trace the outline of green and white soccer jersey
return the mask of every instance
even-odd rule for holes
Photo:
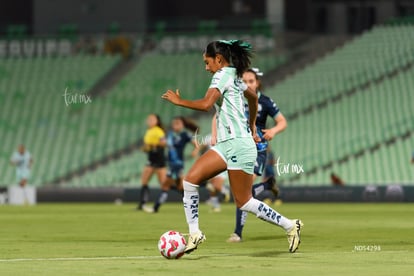
[[[251,137],[248,122],[245,116],[244,97],[244,92],[247,88],[247,86],[236,74],[236,69],[232,67],[225,67],[214,74],[209,88],[215,88],[219,90],[221,94],[221,96],[215,104],[216,114],[217,142],[220,142],[235,138]]]

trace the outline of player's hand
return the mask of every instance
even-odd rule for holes
[[[210,145],[213,146],[215,146],[217,143],[217,137],[215,135],[211,135],[210,141]]]
[[[263,136],[264,139],[268,141],[271,140],[272,140],[276,133],[274,129],[270,128],[272,129],[263,129],[262,131],[264,135]]]
[[[199,148],[197,147],[195,147],[191,153],[191,155],[194,159],[195,158],[199,156]]]
[[[176,92],[174,92],[171,90],[169,90],[162,95],[162,98],[167,100],[176,105],[179,103],[180,99],[180,94],[178,89],[176,89]]]
[[[251,129],[252,129],[252,136],[256,144],[257,143],[261,141],[261,138],[259,136],[258,134],[257,136],[256,128],[254,125]]]

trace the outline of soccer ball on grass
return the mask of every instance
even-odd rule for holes
[[[186,245],[186,241],[183,235],[180,232],[171,230],[166,232],[160,237],[158,244],[158,248],[162,256],[163,256],[168,259],[177,259],[181,257],[184,253],[184,252]]]

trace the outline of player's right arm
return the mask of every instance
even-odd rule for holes
[[[162,98],[167,100],[176,105],[196,110],[203,111],[208,111],[212,108],[214,104],[219,98],[221,94],[220,91],[216,88],[209,88],[206,93],[204,97],[204,98],[196,100],[190,100],[182,99],[178,90],[176,90],[176,92],[169,90],[167,92],[162,95]]]
[[[13,166],[16,166],[18,162],[18,158],[16,153],[13,153],[13,154],[10,160],[10,164]]]

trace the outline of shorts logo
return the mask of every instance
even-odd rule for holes
[[[231,156],[230,160],[234,163],[237,163],[237,157],[235,156]]]

